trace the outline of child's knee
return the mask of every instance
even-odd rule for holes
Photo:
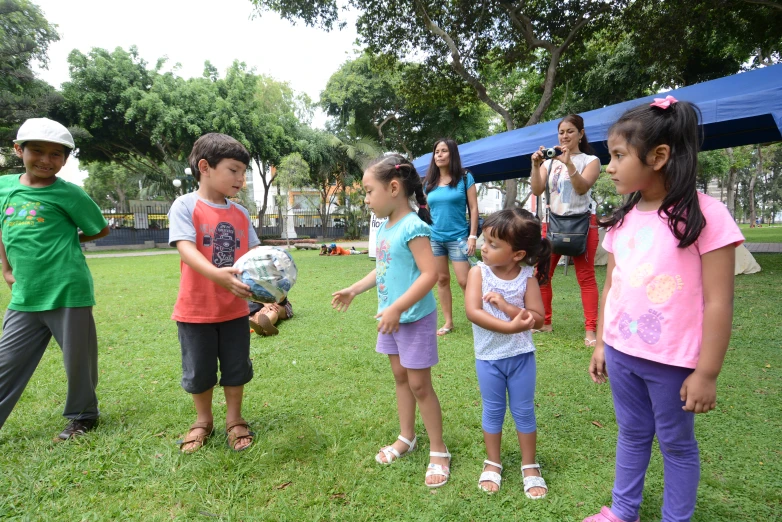
[[[517,431],[523,433],[531,433],[536,431],[536,419],[534,407],[526,407],[512,408],[511,411],[516,427]]]
[[[482,416],[482,428],[486,433],[495,434],[501,432],[504,421],[505,411],[505,407],[499,408],[488,407],[484,404]]]

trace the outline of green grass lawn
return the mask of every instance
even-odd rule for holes
[[[555,277],[555,334],[537,337],[539,458],[550,489],[547,499],[535,502],[524,497],[519,468],[520,456],[510,417],[506,418],[503,446],[504,482],[500,493],[489,497],[476,488],[484,453],[480,428],[481,408],[473,357],[472,334],[457,298],[457,328],[440,342],[441,361],[432,372],[444,413],[445,439],[453,456],[451,483],[436,491],[423,486],[428,446],[422,421],[416,426],[421,449],[392,466],[379,466],[373,459],[378,447],[392,442],[398,433],[393,381],[386,357],[374,353],[376,297],[371,293],[358,297],[347,314],[338,314],[329,307],[330,293],[364,276],[374,265],[365,257],[322,258],[315,252],[296,252],[300,278],[291,295],[296,315],[275,338],[252,337],[254,380],[246,387],[245,416],[257,434],[256,443],[244,453],[230,452],[221,429],[198,454],[181,456],[174,443],[194,419],[192,401],[180,386],[180,357],[175,324],[169,319],[178,286],[177,256],[90,259],[99,303],[95,310],[100,342],[101,426],[80,440],[57,444],[51,440],[61,430],[65,380],[59,349],[53,343],[0,435],[0,517],[27,520],[501,520],[579,521],[610,501],[617,430],[608,386],[593,385],[586,372],[591,351],[583,347],[582,317],[574,273]],[[697,418],[697,428],[703,464],[695,521],[768,521],[782,518],[782,350],[778,291],[782,274],[782,255],[758,255],[763,272],[737,278],[734,334],[719,385],[717,410]],[[661,456],[655,451],[648,474],[641,520],[659,520],[663,485]],[[215,393],[216,426],[222,429],[225,410],[221,393]],[[7,305],[8,291],[2,291],[0,305]]]
[[[747,224],[739,225],[742,233],[743,233],[747,242],[760,243],[782,243],[782,225],[773,225],[771,226],[765,225],[759,228],[758,227],[752,228]]]

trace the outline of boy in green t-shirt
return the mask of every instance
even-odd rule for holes
[[[0,176],[0,257],[4,279],[11,290],[11,298],[4,318],[0,349],[0,429],[9,416],[41,359],[53,335],[62,350],[68,385],[67,396],[63,415],[70,421],[58,437],[64,440],[83,434],[96,426],[99,413],[95,390],[98,380],[97,357],[97,336],[91,307],[95,304],[92,278],[79,243],[98,239],[109,234],[107,223],[98,207],[81,188],[57,177],[74,147],[73,137],[63,125],[45,118],[28,119],[19,129],[13,148],[24,164],[25,174]]]

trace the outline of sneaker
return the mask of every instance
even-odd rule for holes
[[[75,419],[71,420],[61,433],[57,436],[60,440],[66,440],[84,435],[85,433],[94,429],[97,424],[97,418],[93,419]]]

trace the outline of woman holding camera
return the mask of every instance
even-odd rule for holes
[[[588,142],[584,129],[583,119],[579,115],[571,114],[563,118],[558,126],[559,147],[555,147],[561,154],[550,160],[546,158],[544,147],[532,154],[531,188],[534,195],[539,196],[545,191],[548,179],[550,199],[547,203],[551,212],[560,215],[568,215],[583,214],[591,209],[592,213],[587,240],[586,252],[573,258],[577,278],[580,288],[585,321],[585,346],[595,346],[598,315],[599,292],[595,277],[594,262],[599,240],[596,218],[592,204],[591,190],[600,175],[600,162]],[[549,282],[540,286],[545,308],[544,326],[539,331],[546,332],[552,331],[552,301],[553,295],[551,281],[561,254],[552,253]],[[546,235],[548,225],[544,213],[543,235]]]
[[[427,201],[433,222],[431,229],[431,242],[438,273],[438,295],[445,323],[436,333],[440,336],[448,334],[453,328],[452,296],[450,284],[450,273],[448,259],[450,259],[459,285],[464,293],[470,267],[468,257],[474,255],[476,248],[478,221],[479,217],[478,212],[477,193],[473,176],[462,167],[457,144],[453,139],[440,139],[435,144],[431,162],[424,183]],[[465,215],[469,206],[469,223]]]

